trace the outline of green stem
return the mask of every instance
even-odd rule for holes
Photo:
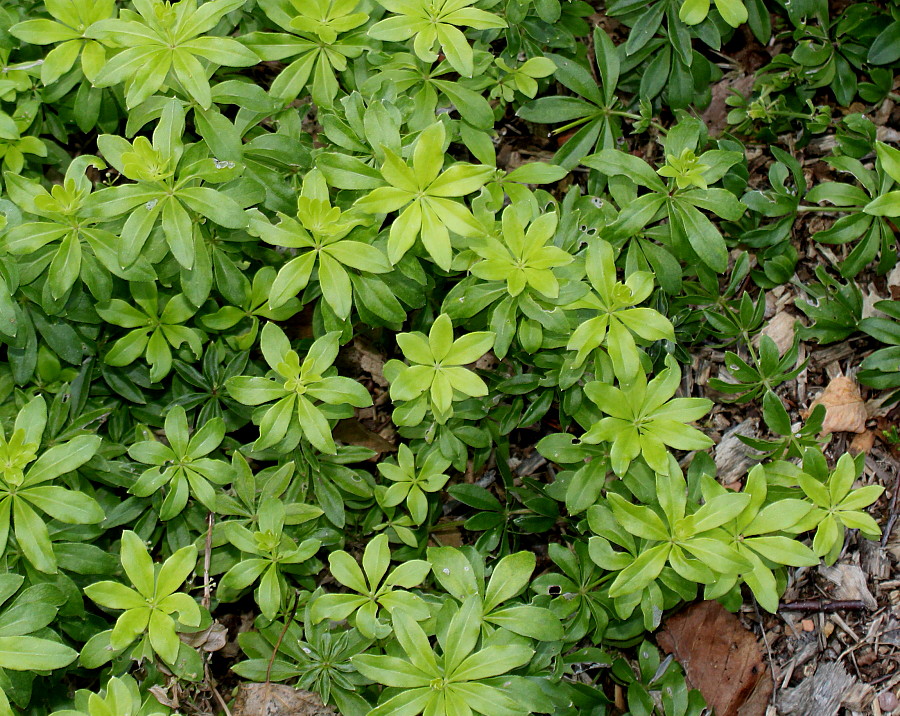
[[[638,121],[645,120],[642,116],[637,114],[620,110],[608,110],[607,115],[617,116]],[[665,135],[668,131],[663,125],[651,120],[650,125]]]
[[[797,213],[808,212],[847,212],[849,213],[862,211],[862,207],[854,207],[852,206],[848,207],[828,206],[811,206],[801,205],[797,207]]]

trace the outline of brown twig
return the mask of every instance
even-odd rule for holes
[[[214,523],[214,513],[210,511],[207,517],[208,528],[206,537],[204,557],[204,588],[202,600],[202,606],[208,610],[211,602],[211,588],[210,573],[211,557],[212,535]]]
[[[866,608],[864,602],[860,600],[838,600],[830,601],[814,599],[812,600],[801,600],[793,602],[779,604],[778,611],[807,611],[827,613],[831,613],[848,610],[860,610]]]
[[[754,598],[753,604],[760,628],[762,637],[766,650],[770,669],[773,688],[770,698],[770,702],[773,707],[777,709],[778,704],[777,699],[778,685],[774,660],[768,639],[765,626],[759,609],[758,602]]]
[[[270,676],[277,653],[289,627],[295,616],[299,601],[299,592],[295,591],[293,603],[291,610],[286,620],[283,628],[274,646],[272,655],[267,666],[265,682],[266,684],[270,683]]]
[[[210,680],[208,683],[215,698],[223,710],[225,716],[232,716],[232,713],[224,699],[217,689],[215,684]]]

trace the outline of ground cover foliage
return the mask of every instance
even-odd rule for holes
[[[775,612],[797,568],[834,564],[849,545],[879,537],[888,499],[859,456],[828,447],[825,405],[801,415],[797,387],[809,347],[854,340],[858,379],[888,412],[900,396],[900,290],[873,303],[871,286],[887,288],[898,257],[893,223],[900,214],[900,148],[871,118],[891,109],[900,47],[900,4],[763,0],[303,0],[19,0],[0,7],[0,335],[4,358],[0,367],[0,713],[102,716],[224,712],[239,681],[296,685],[344,715],[700,714],[704,700],[651,642],[666,613],[695,598]],[[752,462],[725,481],[709,453],[719,429],[710,416],[726,404],[762,419],[760,434],[744,438]],[[785,342],[760,334],[785,286],[796,292],[805,323]],[[778,46],[739,92],[720,94],[741,48]],[[695,381],[700,352],[720,351],[724,371]],[[804,150],[824,138],[832,143],[812,172]]]

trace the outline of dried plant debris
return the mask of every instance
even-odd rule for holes
[[[897,0],[597,0],[18,0],[0,4],[0,649],[0,716],[216,715],[341,713],[345,716],[650,713],[666,716],[769,713],[778,708],[883,712],[896,687],[900,487],[900,105],[900,17]]]

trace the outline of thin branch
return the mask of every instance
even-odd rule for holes
[[[831,613],[848,610],[861,610],[866,608],[864,602],[860,600],[838,600],[830,601],[814,599],[812,600],[801,600],[793,602],[779,604],[778,611],[807,611],[814,612]]]
[[[294,619],[299,603],[299,592],[295,591],[293,603],[291,610],[286,620],[283,628],[274,647],[272,655],[267,666],[265,682],[266,684],[270,683],[270,676],[277,653],[289,627]]]
[[[762,637],[766,650],[770,669],[773,688],[770,699],[771,705],[777,709],[777,699],[778,685],[774,660],[766,632],[765,625],[762,618],[757,601],[754,598],[753,604],[760,627]]]
[[[215,517],[214,513],[210,511],[207,517],[208,528],[206,537],[204,557],[204,588],[202,600],[202,606],[208,610],[211,602],[211,590],[210,571],[211,559],[212,535]]]

